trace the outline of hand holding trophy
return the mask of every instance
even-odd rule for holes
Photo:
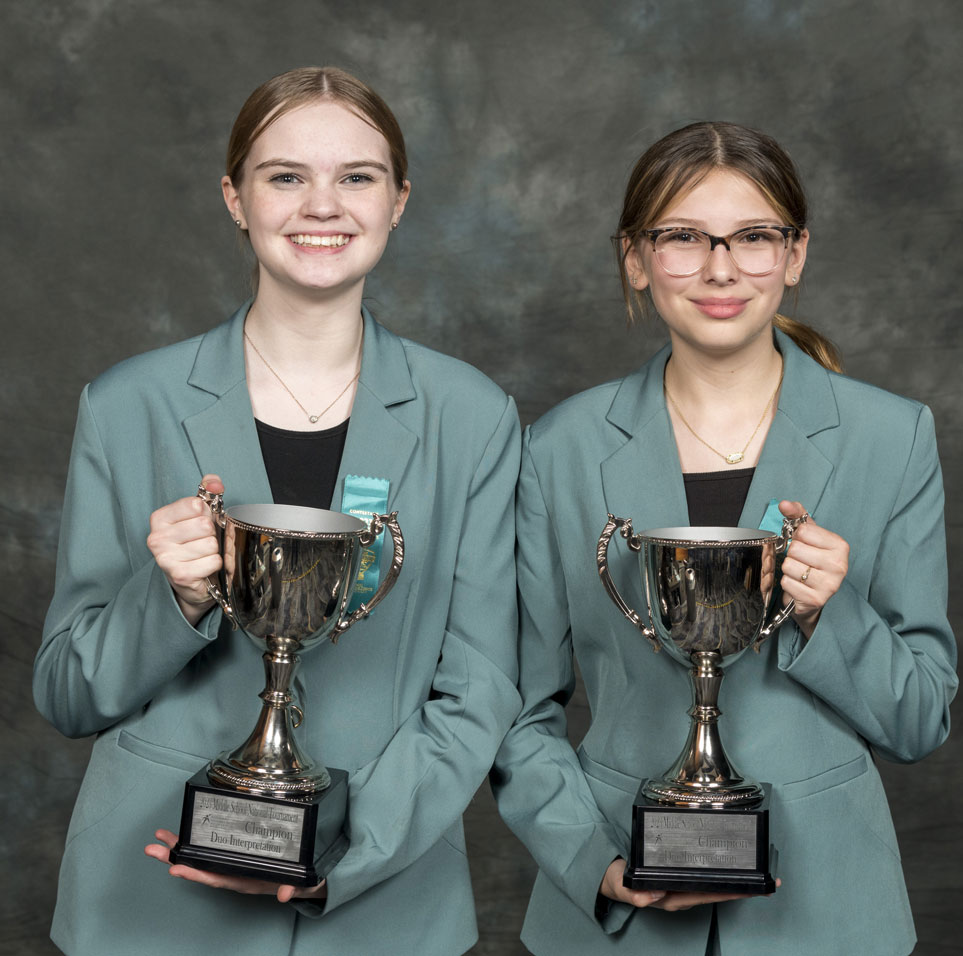
[[[302,653],[329,639],[333,642],[370,612],[393,587],[404,561],[404,544],[396,513],[374,516],[370,525],[351,515],[317,509],[274,504],[244,505],[224,509],[221,494],[210,494],[201,486],[197,492],[211,507],[223,562],[217,583],[208,589],[235,628],[241,628],[262,651],[266,677],[260,716],[250,736],[232,752],[223,753],[187,782],[178,844],[170,851],[170,861],[220,873],[250,876],[298,886],[314,886],[322,880],[348,847],[343,831],[347,797],[347,772],[328,768],[302,751],[293,734],[304,714],[289,692]],[[370,601],[349,614],[347,610],[358,575],[362,552],[386,527],[392,535],[393,553],[389,571]]]
[[[721,664],[731,664],[750,647],[757,649],[793,612],[792,600],[772,613],[777,555],[784,554],[796,526],[807,518],[784,520],[781,535],[741,528],[670,528],[634,533],[631,521],[610,515],[598,542],[597,563],[603,587],[629,621],[659,650],[663,648],[677,661],[690,667],[694,701],[688,738],[680,756],[661,778],[643,780],[634,804],[630,857],[622,882],[629,888],[736,893],[772,893],[777,887],[771,871],[775,855],[768,836],[769,787],[742,775],[732,764],[724,750],[718,728],[718,696],[724,674]],[[640,571],[647,607],[647,623],[623,600],[608,570],[608,546],[616,529],[640,558]]]

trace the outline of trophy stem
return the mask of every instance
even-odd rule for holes
[[[293,729],[301,723],[302,711],[294,703],[289,688],[301,660],[295,652],[298,646],[297,641],[270,636],[267,640],[269,650],[262,656],[265,670],[266,686],[259,696],[263,703],[256,726],[245,742],[231,753],[223,753],[211,763],[208,773],[210,782],[236,790],[254,793],[304,795],[322,791],[330,785],[330,775],[324,766],[303,753],[296,741]],[[298,718],[296,723],[290,718],[293,710]]]
[[[765,792],[757,783],[740,775],[725,753],[718,727],[718,719],[722,713],[718,707],[718,698],[724,672],[720,665],[721,655],[714,651],[696,651],[691,654],[693,667],[690,671],[694,702],[689,714],[692,719],[687,740],[681,755],[661,779],[650,780],[644,789],[645,796],[667,805],[714,807],[752,806],[762,801]]]

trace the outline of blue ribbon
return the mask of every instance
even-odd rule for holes
[[[347,475],[345,478],[341,512],[352,515],[368,522],[372,516],[386,513],[389,487],[389,479],[364,476]],[[381,555],[385,534],[384,532],[362,551],[361,564],[348,610],[350,614],[374,596],[380,580]]]
[[[781,499],[773,498],[770,501],[759,527],[760,530],[767,531],[776,534],[782,534],[783,516],[778,507],[779,503]]]

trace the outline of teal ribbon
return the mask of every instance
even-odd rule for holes
[[[387,502],[390,483],[388,479],[364,476],[347,475],[345,479],[341,511],[369,522],[372,516],[387,513]],[[383,532],[367,547],[363,549],[360,567],[348,611],[353,613],[361,604],[370,600],[377,590],[380,579],[381,556],[385,533]]]
[[[779,503],[782,499],[772,498],[770,502],[759,526],[760,530],[767,531],[776,534],[782,534],[783,516],[778,507]]]

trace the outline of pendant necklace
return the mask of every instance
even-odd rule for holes
[[[303,405],[260,351],[249,336],[245,327],[243,335],[246,340],[263,363],[301,410],[312,424],[320,419],[340,400],[350,387],[360,377],[360,354],[358,372],[352,377],[334,399],[322,410],[316,414],[310,413]],[[363,330],[362,332],[362,351],[363,349]]]
[[[742,450],[726,454],[713,447],[695,431],[686,419],[677,403],[671,395],[667,386],[663,383],[664,391],[667,399],[685,426],[698,441],[730,465],[734,465],[743,461],[747,450],[755,438],[769,412],[782,383],[784,368],[784,364],[781,368],[779,379],[756,426]]]

